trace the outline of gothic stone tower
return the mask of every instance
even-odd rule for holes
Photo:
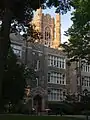
[[[52,18],[49,14],[44,15],[42,12],[42,9],[40,8],[38,9],[37,9],[36,13],[32,22],[36,27],[36,28],[40,33],[41,31],[42,37],[43,35],[42,43],[47,46],[50,47],[54,48],[58,48],[59,44],[60,46],[61,40],[61,33],[60,18],[60,14],[56,13],[56,18]]]

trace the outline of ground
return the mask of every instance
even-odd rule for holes
[[[33,119],[38,120],[43,120],[41,119],[46,120],[85,120],[85,118],[81,118],[69,117],[61,116],[63,117],[57,116],[34,116],[20,115],[0,115],[0,120],[35,120]]]

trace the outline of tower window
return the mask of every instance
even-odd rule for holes
[[[45,40],[48,40],[46,41],[50,40],[51,36],[51,31],[49,27],[46,27],[45,30]]]

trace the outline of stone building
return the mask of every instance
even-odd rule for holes
[[[76,67],[77,68],[76,71],[77,81],[76,79],[77,83],[77,92],[80,93],[81,91],[81,94],[84,94],[85,91],[90,92],[90,64],[87,64],[89,63],[85,60],[79,60],[81,61],[77,62]]]
[[[22,36],[18,34],[17,35],[13,33],[10,36],[12,43],[11,45],[15,54],[16,54],[19,59],[19,61],[21,61],[26,64],[25,59],[26,61],[26,56],[27,58],[27,62],[28,67],[32,67],[32,64],[34,69],[36,72],[36,79],[31,81],[29,79],[27,82],[31,89],[30,92],[30,98],[32,102],[32,107],[36,107],[38,111],[41,110],[43,110],[49,106],[49,104],[54,103],[52,104],[57,104],[65,100],[66,95],[67,93],[72,94],[76,94],[77,96],[80,92],[80,84],[82,88],[82,92],[83,94],[86,89],[89,93],[90,91],[90,64],[89,66],[86,62],[82,63],[82,68],[80,74],[79,71],[79,66],[75,62],[70,65],[72,66],[69,66],[65,63],[67,63],[67,56],[60,50],[44,46],[44,45],[28,43],[27,50],[27,55],[26,54],[26,46],[25,41],[24,41]],[[80,77],[81,79],[81,84],[80,81]]]
[[[37,29],[42,33],[43,37],[43,39],[42,40],[44,45],[49,47],[51,48],[55,48],[54,51],[59,48],[58,46],[60,45],[61,41],[61,21],[60,14],[56,13],[56,17],[54,18],[52,17],[48,14],[44,15],[42,12],[42,9],[41,8],[37,10],[34,18],[32,22],[32,23],[36,25],[36,29]],[[84,62],[81,63],[81,70],[78,69],[80,69],[76,62],[74,62],[70,65],[72,66],[67,66],[67,74],[68,84],[69,82],[68,88],[70,88],[69,92],[72,94],[76,94],[80,93],[80,88],[82,92],[82,94],[85,89],[88,89],[86,90],[90,91],[90,65],[88,65],[88,63],[84,61]],[[58,52],[59,54],[59,50],[57,50]]]
[[[85,60],[81,60],[77,62],[73,62],[67,69],[67,74],[68,72],[67,78],[69,81],[69,83],[70,93],[75,95],[79,97],[80,95],[84,95],[86,93],[84,92],[90,93],[90,64],[87,64],[89,63]]]
[[[30,107],[35,107],[38,111],[43,110],[48,107],[49,104],[51,103],[55,104],[60,103],[60,102],[65,100],[65,96],[67,93],[74,94],[78,94],[80,91],[80,82],[79,84],[80,79],[78,76],[78,71],[76,70],[77,66],[76,63],[72,63],[71,66],[68,66],[67,63],[67,56],[63,52],[61,48],[60,50],[58,46],[59,46],[61,42],[61,34],[60,15],[58,14],[56,14],[56,18],[55,19],[51,17],[51,16],[47,14],[45,16],[42,12],[42,8],[38,9],[32,23],[36,25],[36,29],[43,34],[42,44],[36,44],[38,43],[33,44],[28,42],[27,46],[26,44],[23,37],[21,35],[17,34],[14,33],[10,35],[11,40],[12,44],[11,46],[12,46],[14,52],[18,57],[20,61],[21,61],[29,67],[33,67],[36,72],[36,79],[31,81],[29,80],[27,81],[31,88],[30,93],[30,98],[32,102],[32,106]],[[81,76],[81,84],[83,92],[86,88],[89,92],[90,90],[90,65],[87,65],[85,62],[82,67]]]
[[[42,13],[42,9],[40,8],[38,9],[37,10],[34,17],[32,21],[32,25],[33,23],[35,25],[37,30],[41,33],[43,38],[42,41],[43,44],[49,47],[56,48],[58,48],[59,44],[60,46],[61,40],[61,23],[60,25],[61,21],[60,22],[61,18],[60,20],[60,14],[58,13],[56,13],[56,17],[55,18],[50,16],[49,14],[44,15],[44,13]]]
[[[69,82],[68,84],[66,77],[67,79],[66,68],[66,57],[64,53],[60,50],[44,46],[44,45],[28,43],[27,52],[27,57],[26,54],[26,48],[25,43],[22,38],[22,37],[13,33],[13,34],[10,35],[12,43],[12,45],[11,45],[15,54],[17,54],[18,58],[23,61],[24,64],[25,62],[26,56],[27,58],[27,65],[30,67],[32,67],[33,64],[33,67],[36,72],[36,76],[37,76],[35,80],[30,81],[29,79],[28,82],[28,86],[29,84],[31,88],[30,93],[30,99],[32,99],[32,107],[37,107],[39,112],[39,110],[43,110],[49,106],[47,105],[51,102],[59,103],[59,102],[64,100],[65,98],[65,94],[67,93],[68,87]]]

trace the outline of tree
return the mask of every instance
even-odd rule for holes
[[[33,68],[29,68],[24,65],[20,62],[18,60],[15,54],[14,54],[12,49],[10,48],[7,61],[4,72],[3,84],[2,91],[3,104],[1,105],[5,106],[7,104],[11,103],[13,107],[14,104],[14,107],[17,105],[20,100],[23,100],[25,93],[25,89],[29,84],[31,87],[32,83],[33,82],[31,81],[36,79],[36,74]]]
[[[24,73],[24,77],[26,81],[28,87],[29,84],[32,89],[33,85],[33,81],[37,82],[36,81],[36,76],[37,78],[36,73],[33,67],[31,65],[31,68],[29,68],[26,66],[25,65]]]
[[[22,100],[24,95],[26,83],[26,78],[28,77],[23,74],[26,74],[27,72],[25,73],[25,68],[23,64],[22,63],[18,63],[17,57],[16,56],[13,52],[11,48],[9,51],[9,52],[6,65],[5,67],[4,74],[3,82],[2,91],[3,105],[8,104],[10,101],[12,105],[15,105],[20,101],[18,100]]]
[[[69,61],[76,61],[79,65],[78,69],[78,73],[79,77],[78,75],[80,82],[80,94],[82,94],[82,82],[81,71],[83,63],[84,61],[86,64],[90,64],[90,13],[89,15],[90,7],[90,1],[88,0],[73,0],[71,3],[71,4],[74,9],[74,11],[72,13],[72,17],[71,19],[73,22],[72,26],[67,30],[69,31],[66,31],[66,36],[69,36],[68,43],[65,43],[62,45],[65,50],[66,53],[67,51],[67,47],[69,51]]]
[[[0,17],[2,21],[2,23],[0,33],[0,99],[1,101],[2,86],[2,82],[4,70],[4,65],[5,67],[7,57],[10,44],[9,36],[11,24],[12,20],[14,19],[25,24],[27,24],[29,19],[31,18],[30,13],[30,11],[35,10],[41,6],[45,5],[45,2],[48,7],[54,6],[57,7],[57,12],[61,10],[61,11],[65,11],[66,12],[69,7],[68,2],[69,4],[69,0],[68,1],[66,0],[52,0],[54,1],[50,0],[49,1],[45,0],[32,0],[34,1],[28,0],[2,0],[4,1],[0,1]]]
[[[79,63],[79,69],[80,85],[81,89],[82,87],[81,80],[82,80],[81,78],[81,74],[82,60],[86,60],[83,62],[88,62],[86,63],[90,64],[90,12],[89,14],[90,8],[90,1],[88,0],[73,0],[71,4],[74,9],[74,11],[72,13],[72,17],[71,19],[73,22],[72,26],[67,30],[69,31],[66,31],[66,35],[69,36],[68,42],[66,45],[66,42],[63,46],[66,52],[66,48],[70,48],[71,49],[69,58],[71,59],[69,60],[76,61]],[[86,98],[86,96],[83,96],[83,100],[87,99]],[[82,95],[82,89],[81,90],[80,88],[81,93]],[[81,95],[81,99],[82,101],[82,97]]]
[[[66,33],[67,36],[69,36],[68,42],[69,41],[67,45],[71,50],[71,55],[68,57],[75,58],[72,60],[81,59],[87,59],[85,60],[90,61],[90,36],[89,31],[90,33],[89,29],[90,31],[90,13],[89,15],[90,7],[90,1],[88,0],[73,0],[71,4],[74,9],[74,12],[72,12],[72,17],[71,19],[73,22],[72,26],[70,27]],[[66,49],[65,46],[64,48]]]

